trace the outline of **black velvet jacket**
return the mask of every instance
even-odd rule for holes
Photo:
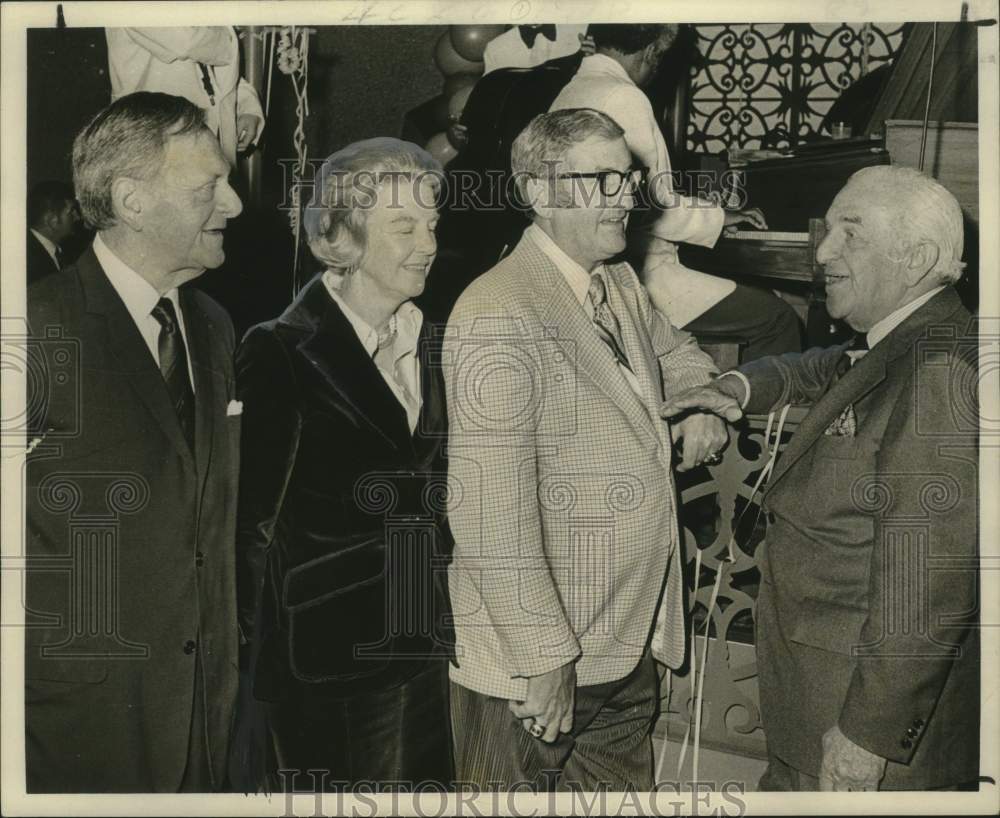
[[[447,472],[445,462],[446,407],[432,329],[425,324],[419,344],[423,406],[416,430],[411,436],[405,412],[392,393],[349,322],[317,276],[278,319],[251,328],[237,351],[237,395],[243,403],[242,461],[237,536],[239,626],[255,646],[254,691],[258,699],[276,700],[287,694],[296,681],[321,685],[323,694],[345,696],[393,686],[415,674],[430,655],[451,647],[446,571],[452,544],[444,516]]]

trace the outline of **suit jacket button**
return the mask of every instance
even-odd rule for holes
[[[916,738],[918,734],[918,730],[912,727],[911,727],[906,730],[906,735],[910,738]]]
[[[775,522],[775,515],[771,512],[767,512],[766,518],[768,525],[773,525]]]
[[[202,567],[204,564],[204,555],[202,552],[198,551],[195,558],[195,563],[197,567]]]
[[[195,640],[187,640],[184,644],[183,649],[184,653],[189,655],[194,653],[197,646]]]
[[[901,742],[901,746],[905,749],[909,749],[912,748],[913,744],[912,740],[908,738],[904,738]]]

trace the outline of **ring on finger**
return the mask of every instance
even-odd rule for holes
[[[533,720],[529,730],[530,735],[536,738],[540,738],[544,735],[545,727],[537,722]]]

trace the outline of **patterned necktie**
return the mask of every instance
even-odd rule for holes
[[[588,294],[594,309],[593,321],[599,335],[611,350],[619,364],[633,371],[625,352],[621,334],[620,324],[607,301],[607,292],[604,280],[600,273],[594,273],[591,278]]]
[[[177,319],[173,304],[168,298],[161,298],[151,313],[161,326],[158,341],[159,366],[184,435],[191,450],[194,451],[195,406],[193,391],[189,375],[185,343]]]
[[[868,352],[869,348],[866,334],[854,336],[850,345],[844,352],[838,362],[836,369],[838,380],[846,374],[853,366],[859,360]],[[857,417],[853,404],[848,404],[823,433],[828,436],[842,436],[855,437],[857,430]]]

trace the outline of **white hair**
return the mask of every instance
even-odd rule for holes
[[[940,183],[912,168],[897,166],[884,165],[865,168],[856,172],[850,178],[847,184],[863,184],[874,192],[879,201],[887,205],[886,210],[895,246],[902,256],[921,243],[930,242],[938,248],[938,259],[931,271],[937,275],[942,283],[954,283],[961,278],[965,265],[961,260],[964,242],[962,211],[955,197]]]

